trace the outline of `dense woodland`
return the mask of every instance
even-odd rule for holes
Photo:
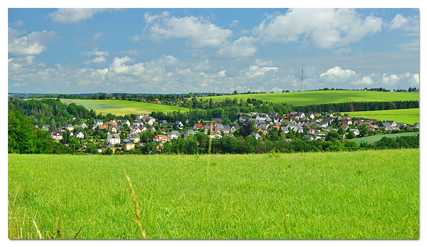
[[[73,153],[85,146],[85,152],[96,154],[100,145],[98,141],[102,138],[106,138],[107,134],[98,128],[92,129],[92,120],[99,119],[106,121],[123,117],[109,114],[104,116],[88,110],[82,106],[71,104],[67,105],[62,103],[57,99],[23,100],[10,98],[9,102],[8,121],[8,153]],[[118,151],[117,154],[196,154],[219,153],[244,154],[248,153],[297,152],[318,152],[341,151],[352,151],[365,149],[406,148],[419,148],[419,136],[391,138],[384,138],[372,145],[363,143],[361,145],[347,140],[341,140],[340,135],[344,134],[341,128],[337,131],[330,131],[327,135],[325,141],[316,140],[312,141],[302,140],[302,135],[306,134],[306,128],[304,133],[295,133],[291,131],[285,134],[281,129],[271,128],[263,140],[257,140],[252,134],[255,128],[252,121],[251,124],[246,124],[234,132],[235,138],[225,136],[219,139],[212,139],[206,134],[200,132],[186,139],[178,138],[165,143],[161,148],[151,141],[154,136],[161,133],[160,127],[156,126],[155,131],[140,133],[141,141],[147,142],[145,146],[129,151]],[[280,112],[285,113],[291,110],[284,105],[270,104],[254,100],[239,102],[226,101],[222,102],[207,101],[203,106],[207,109],[195,109],[186,114],[178,112],[168,113],[155,112],[151,115],[157,119],[172,122],[178,119],[190,127],[200,119],[208,119],[219,116],[225,120],[224,125],[237,118],[237,112],[249,112],[253,111],[268,112]],[[83,140],[71,137],[68,131],[64,132],[64,138],[61,142],[53,140],[47,130],[37,129],[33,125],[51,125],[52,129],[60,125],[65,126],[68,122],[77,125],[84,121],[90,127],[86,129],[78,128],[86,135]],[[124,117],[133,123],[135,115]],[[121,133],[121,138],[125,138],[125,134]],[[293,139],[290,143],[285,139]],[[210,109],[216,104],[217,108]],[[90,136],[94,141],[89,141]],[[173,129],[177,126],[169,126]],[[107,154],[113,153],[110,150]]]

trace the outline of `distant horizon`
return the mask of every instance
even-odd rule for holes
[[[184,95],[192,93],[193,94],[207,94],[211,93],[218,94],[226,94],[233,95],[233,92],[229,93],[223,92],[198,92],[176,93],[140,93],[136,92],[132,93],[128,92],[111,92],[113,93],[105,92],[83,93],[44,93],[36,92],[38,93],[26,92],[8,92],[8,94],[25,94],[42,95],[46,95],[50,94],[55,95],[86,95],[88,94],[93,95],[97,94],[98,95],[104,94],[111,95],[116,94],[120,95],[124,94],[135,95],[133,94],[146,95]],[[365,89],[363,88],[346,89],[344,88],[335,88],[332,90],[332,88],[328,88],[328,90],[334,91],[336,90],[355,91],[360,91]],[[285,92],[252,92],[252,94],[269,93],[287,93]],[[318,89],[305,90],[304,92],[310,91],[327,91],[320,88]],[[238,92],[238,94],[247,94],[248,91],[241,91],[243,92]],[[393,88],[389,89],[385,88],[382,89],[391,90],[398,90],[400,89]],[[409,90],[406,88],[402,88],[399,90]],[[291,92],[301,92],[299,91],[288,91]],[[415,87],[418,91],[420,89],[416,87]],[[369,88],[367,89],[371,89],[373,88]]]

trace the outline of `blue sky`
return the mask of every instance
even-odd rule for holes
[[[162,8],[78,9],[8,8],[8,92],[55,93],[94,93],[99,92],[148,93],[173,93],[204,92],[229,93],[235,91],[252,91],[278,92],[284,90],[296,91],[300,89],[301,67],[304,66],[304,84],[306,90],[328,87],[347,88],[381,87],[390,89],[419,87],[419,9],[404,8],[364,9],[347,9],[225,8]]]

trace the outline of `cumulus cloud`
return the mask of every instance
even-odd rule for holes
[[[76,23],[84,20],[91,19],[92,19],[95,14],[105,12],[110,10],[111,11],[117,10],[118,9],[114,9],[92,8],[60,8],[51,13],[50,13],[46,16],[51,17],[52,21],[59,23],[68,24]]]
[[[255,40],[257,40],[252,37],[246,37],[244,36],[231,43],[226,44],[225,46],[216,52],[216,56],[221,57],[245,57],[253,55],[258,49],[252,45]]]
[[[148,33],[147,37],[154,42],[160,42],[172,38],[187,38],[186,45],[194,48],[198,48],[207,46],[210,47],[217,47],[225,43],[232,33],[232,31],[228,29],[223,29],[210,22],[201,17],[188,16],[182,17],[174,17],[176,16],[169,17],[168,13],[163,12],[161,15],[156,15],[152,16],[147,13],[144,16],[148,26],[142,30]],[[142,37],[137,35],[133,37],[134,42],[138,40]]]
[[[308,38],[315,47],[322,49],[329,49],[344,46],[359,41],[366,36],[374,34],[382,30],[382,19],[373,16],[369,16],[364,19],[360,18],[356,11],[351,9],[301,9],[291,9],[283,15],[268,16],[261,24],[252,30],[253,33],[260,36],[263,42],[295,42]]]
[[[275,87],[270,90],[273,92],[282,92],[283,90],[284,89],[277,87]]]
[[[46,44],[53,39],[56,35],[55,31],[51,31],[33,32],[25,36],[17,39],[17,31],[9,29],[9,33],[12,37],[12,40],[9,36],[8,52],[13,55],[18,56],[33,55],[37,55],[47,50]]]
[[[99,57],[97,57],[91,60],[88,60],[83,63],[88,65],[92,63],[103,63],[107,61],[105,57],[101,56]]]
[[[370,76],[365,76],[360,79],[354,80],[351,81],[350,84],[357,85],[363,85],[365,86],[374,84],[373,83],[373,82]]]
[[[321,74],[320,73],[320,78],[327,82],[332,83],[334,83],[342,81],[347,81],[352,78],[356,75],[356,72],[349,69],[345,70],[338,66],[332,68]]]
[[[382,79],[382,83],[390,85],[394,85],[395,83],[399,81],[399,77],[398,76],[394,74],[387,76],[387,74],[383,74]]]

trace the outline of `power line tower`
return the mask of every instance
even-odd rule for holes
[[[301,85],[301,92],[303,92],[303,79],[304,81],[303,74],[303,65],[302,68],[302,72]]]

